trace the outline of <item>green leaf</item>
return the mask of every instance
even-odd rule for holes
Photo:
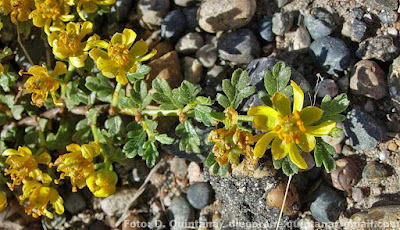
[[[91,109],[87,112],[86,117],[87,117],[89,122],[94,123],[96,123],[97,119],[97,118],[99,115],[99,111],[95,109],[91,108],[93,109]]]
[[[206,159],[205,162],[206,167],[210,167],[214,164],[216,163],[216,159],[213,153],[212,152],[210,153],[209,154]]]
[[[145,82],[146,81],[136,81],[134,87],[135,88],[130,91],[130,94],[132,101],[136,104],[130,107],[140,108],[138,109],[144,109],[151,103],[152,99],[152,95],[148,92],[147,85]]]
[[[123,122],[120,116],[113,116],[105,121],[105,128],[108,129],[108,130],[111,135],[115,135],[120,133],[124,131],[124,127]]]
[[[11,112],[14,118],[14,119],[18,120],[22,119],[22,113],[24,110],[24,106],[22,105],[15,105],[11,108]]]
[[[200,139],[194,127],[190,121],[191,120],[187,120],[183,123],[181,123],[176,127],[175,132],[178,137],[180,137],[179,148],[182,151],[189,153],[193,152],[197,153],[201,152],[199,147],[200,143]]]
[[[331,120],[336,122],[340,122],[344,120],[346,118],[342,115],[338,113],[340,113],[345,111],[349,105],[349,100],[347,99],[347,95],[343,93],[337,96],[333,99],[328,95],[326,95],[323,99],[321,104],[321,108],[324,112],[321,118],[317,123],[318,124],[325,122],[323,121]]]
[[[2,75],[0,77],[0,84],[5,92],[9,92],[10,91],[10,87],[15,85],[16,82],[18,78],[18,76],[17,74],[13,72],[9,72],[9,66],[7,65],[4,66],[4,71]]]
[[[127,73],[126,76],[131,83],[135,83],[136,80],[140,80],[144,79],[147,74],[151,71],[151,69],[150,67],[139,62],[138,65],[136,72],[132,73]]]
[[[213,99],[212,101],[210,97],[197,96],[199,97],[196,97],[195,103],[197,104],[208,105],[212,105],[214,103]]]
[[[116,162],[122,165],[126,164],[126,158],[127,158],[125,154],[120,148],[116,148],[110,156],[109,160],[112,162]]]
[[[143,147],[147,137],[146,132],[142,130],[143,131],[138,131],[135,136],[126,143],[123,148],[123,151],[128,158],[134,158],[137,154],[142,155],[144,150],[143,151]],[[133,135],[133,133],[130,134]]]
[[[220,166],[218,170],[218,175],[223,176],[227,173],[230,167],[230,166],[229,164],[225,164],[227,165]]]
[[[165,144],[169,145],[173,143],[174,142],[174,138],[169,137],[165,134],[159,134],[155,136],[155,139],[159,142],[163,144]]]
[[[0,55],[0,60],[1,60],[7,56],[11,55],[12,54],[12,50],[8,47],[6,47],[8,46],[4,47],[1,54]]]
[[[87,143],[93,139],[93,138],[90,125],[88,118],[85,118],[77,123],[76,127],[76,131],[74,135],[72,137],[73,142],[75,142],[78,144],[83,144]]]
[[[0,111],[0,126],[2,126],[8,122],[8,118],[6,114],[4,112]]]
[[[263,91],[259,91],[258,94],[258,96],[263,103],[268,106],[272,106],[271,96],[270,95]]]
[[[287,156],[281,159],[276,159],[273,157],[272,156],[273,164],[275,169],[280,169],[282,168],[283,173],[288,176],[291,175],[298,173],[299,168],[291,161],[289,155],[287,155]]]
[[[272,71],[266,71],[264,78],[264,84],[267,91],[270,96],[271,96],[276,92],[284,92],[290,79],[291,74],[291,70],[290,67],[286,67],[286,66],[283,62],[279,62],[274,65]]]
[[[218,93],[216,97],[217,101],[222,107],[226,108],[230,106],[230,103],[227,97],[219,93]]]
[[[68,82],[66,89],[66,96],[65,100],[67,108],[70,109],[80,104],[80,103],[87,104],[89,103],[89,97],[83,90],[79,88],[79,84],[81,79],[76,79],[78,80]]]
[[[68,118],[61,120],[60,125],[55,136],[53,133],[49,133],[46,138],[47,146],[49,150],[54,150],[63,149],[72,141],[70,141],[73,134],[75,130],[74,127],[74,123],[73,125],[72,121]]]
[[[329,135],[330,136],[334,138],[339,138],[341,133],[343,132],[343,129],[339,128],[336,127],[334,130],[333,129]]]
[[[15,103],[14,102],[14,95],[1,95],[0,93],[0,103],[2,104],[6,104],[8,108],[12,108],[13,107]]]
[[[25,128],[24,143],[24,145],[31,149],[33,149],[38,145],[39,141],[39,136],[35,126],[29,126]]]
[[[195,114],[195,118],[199,121],[201,122],[208,127],[213,126],[214,124],[214,120],[210,114],[212,110],[210,107],[201,105],[197,105],[194,110]]]
[[[176,95],[178,95],[176,99],[181,103],[184,104],[190,104],[195,102],[197,94],[201,91],[201,88],[199,86],[195,86],[191,83],[185,80],[181,83],[181,84],[180,88],[174,90],[178,90],[180,92]]]
[[[111,102],[112,95],[114,91],[114,87],[110,85],[107,78],[101,74],[98,74],[97,77],[87,77],[86,80],[85,86],[91,91],[96,93],[101,101],[107,102]]]
[[[227,97],[228,97],[229,101],[233,101],[234,99],[235,93],[235,89],[232,84],[228,79],[224,79],[222,83],[222,87],[223,91]]]
[[[218,122],[223,122],[225,119],[226,118],[224,113],[218,112],[210,112],[210,116],[215,120],[220,121]]]
[[[330,145],[325,142],[320,138],[316,138],[316,144],[314,152],[314,156],[317,167],[319,167],[323,164],[325,168],[328,173],[335,169],[336,165],[332,155],[336,153],[335,149]]]
[[[212,174],[213,174],[217,175],[219,171],[220,166],[219,165],[217,162],[213,164],[212,169]]]
[[[146,165],[149,167],[153,167],[155,165],[156,159],[159,155],[159,153],[154,143],[155,142],[147,141],[145,144],[145,150],[143,153],[142,158],[146,161]]]

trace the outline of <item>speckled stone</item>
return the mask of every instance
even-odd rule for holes
[[[366,211],[357,213],[351,216],[350,220],[350,224],[346,226],[348,226],[348,230],[369,230],[368,223],[372,224],[373,221],[377,225],[372,229],[377,230],[398,229],[398,225],[393,224],[400,224],[398,219],[400,215],[400,205],[391,205],[389,206],[383,206],[371,208]],[[361,223],[358,226],[357,223]],[[364,225],[361,224],[364,223]]]

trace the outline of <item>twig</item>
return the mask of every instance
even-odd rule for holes
[[[21,41],[19,27],[18,23],[17,26],[17,40],[20,46],[23,51],[29,62],[33,67],[34,63],[31,58],[29,54],[25,48]]]
[[[292,177],[292,175],[290,175],[288,179],[287,185],[286,188],[284,197],[282,205],[280,212],[280,213],[277,223],[276,230],[279,230],[279,227],[285,205],[288,192],[290,184]]]
[[[141,194],[145,191],[145,188],[147,184],[150,180],[153,174],[157,172],[160,167],[165,163],[165,160],[163,159],[157,164],[156,164],[150,172],[141,186],[128,203],[128,205],[126,205],[125,209],[122,215],[118,220],[115,225],[115,227],[118,227],[128,215],[129,209],[131,205],[135,202],[137,198],[139,198]]]

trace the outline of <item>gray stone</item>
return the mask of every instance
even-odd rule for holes
[[[317,96],[321,98],[326,97],[324,96],[328,95],[331,97],[333,97],[337,95],[339,91],[338,87],[335,81],[331,79],[324,79],[319,83],[318,88]]]
[[[259,33],[261,37],[265,40],[270,42],[273,41],[274,37],[274,35],[272,31],[272,18],[268,17],[264,17],[260,20],[259,25]]]
[[[171,172],[178,178],[185,178],[185,177],[187,173],[187,165],[185,159],[180,158],[176,156],[171,160],[170,164],[171,170]]]
[[[72,193],[69,193],[69,194],[65,199],[64,205],[66,210],[72,214],[74,215],[78,213],[86,208],[86,204],[85,199],[80,193],[76,192]]]
[[[317,39],[321,37],[327,36],[331,34],[335,27],[335,23],[331,14],[326,10],[322,8],[313,8],[310,13],[306,13],[304,19],[304,23],[313,39]]]
[[[315,220],[322,222],[330,222],[338,220],[339,216],[346,208],[345,201],[344,197],[332,188],[327,186],[328,185],[321,184],[319,188],[313,193],[314,199],[310,205],[310,210],[312,215]]]
[[[357,7],[353,8],[350,10],[351,16],[352,17],[359,20],[363,20],[362,19],[364,15],[364,12],[362,8],[360,7]]]
[[[176,5],[185,7],[196,4],[196,3],[200,1],[198,0],[174,0],[174,2]]]
[[[285,5],[290,1],[288,0],[275,0],[276,3],[279,8],[283,7]]]
[[[207,86],[211,86],[214,87],[222,83],[222,81],[226,76],[227,74],[224,67],[215,65],[210,69],[207,71],[205,79],[205,82]]]
[[[367,29],[367,24],[364,22],[357,19],[353,19],[350,21],[348,21],[343,24],[342,33],[342,35],[349,37],[353,41],[360,42],[364,39]]]
[[[200,27],[204,30],[211,33],[215,33],[219,31],[225,31],[240,28],[248,24],[251,20],[256,10],[256,0],[232,0],[228,1],[212,0],[207,1],[202,1],[198,13],[198,19]]]
[[[217,50],[215,46],[211,44],[207,44],[203,46],[196,52],[196,58],[201,62],[203,66],[208,68],[214,66],[218,56]]]
[[[349,89],[350,81],[350,79],[348,75],[344,75],[346,76],[341,77],[337,82],[339,89],[339,91],[343,93],[347,93]]]
[[[203,76],[203,67],[202,65],[197,59],[186,56],[184,59],[183,63],[184,69],[184,79],[192,83],[196,84],[200,82],[202,80]]]
[[[397,12],[396,12],[392,10],[382,10],[378,15],[378,16],[382,22],[383,23],[389,25],[394,24],[397,20],[398,16]]]
[[[386,96],[388,90],[385,78],[385,73],[376,62],[368,60],[362,60],[357,62],[350,78],[350,88],[354,94],[361,95],[372,98],[376,100],[380,99]]]
[[[397,111],[400,111],[400,56],[395,59],[390,67],[388,76],[387,77],[388,86],[389,90],[389,94],[395,107],[396,107]]]
[[[177,51],[180,53],[185,54],[191,54],[196,53],[197,50],[204,45],[204,40],[202,36],[198,33],[196,32],[192,32],[194,33],[189,33],[180,38],[176,44],[175,49]]]
[[[171,229],[176,230],[184,230],[188,228],[181,227],[186,223],[190,221],[193,221],[195,217],[195,213],[194,210],[184,196],[180,196],[176,197],[173,199],[169,208],[170,211],[173,216],[173,219],[175,223],[175,225],[171,226]]]
[[[400,205],[395,205],[399,203],[394,203],[396,204],[376,207],[371,208],[365,211],[356,213],[351,216],[349,222],[347,230],[368,230],[372,229],[377,230],[398,229],[398,218],[400,215]],[[373,228],[367,223],[374,223]]]
[[[381,180],[385,179],[388,175],[388,173],[383,164],[379,163],[375,161],[371,161],[365,166],[362,172],[362,177],[367,180],[370,181],[374,182],[378,182]]]
[[[364,112],[358,109],[354,109],[348,112],[345,122],[344,120],[344,126],[345,134],[349,137],[350,143],[354,149],[359,150],[368,150],[372,148],[376,147],[383,138],[383,133],[381,127],[377,123],[371,116]]]
[[[220,211],[222,220],[222,229],[251,230],[261,229],[257,226],[236,226],[233,228],[228,224],[237,222],[242,223],[257,223],[262,225],[271,226],[275,229],[276,219],[277,221],[280,212],[279,208],[270,206],[267,205],[266,198],[269,192],[283,181],[269,171],[271,166],[264,166],[263,171],[268,172],[263,178],[257,178],[246,176],[234,176],[228,175],[223,177],[216,175],[209,175],[209,168],[204,169],[205,176],[210,182],[215,192],[216,199],[222,203],[222,207]],[[288,223],[289,219],[287,215],[283,215],[281,223],[283,227]]]
[[[230,62],[238,64],[246,64],[255,58],[260,55],[260,46],[256,37],[251,30],[247,29],[240,29],[235,31],[228,33],[223,34],[218,40],[218,46],[217,44],[218,49],[219,57]]]
[[[197,19],[197,12],[199,7],[197,6],[190,8],[185,8],[184,7],[183,12],[186,18],[186,26],[187,30],[191,31],[195,31],[198,26],[199,28],[199,25]]]
[[[398,0],[367,0],[366,2],[368,6],[369,6],[373,9],[382,10],[382,9],[386,9],[397,10],[398,8]]]
[[[281,13],[275,13],[272,19],[272,32],[277,35],[280,36],[284,35],[284,34],[290,30],[293,24],[293,15],[289,12],[285,12]]]
[[[296,30],[296,32],[293,43],[293,50],[304,50],[306,53],[311,43],[311,38],[309,33],[306,28],[305,28],[301,26]]]
[[[384,36],[379,36],[371,38],[369,38],[360,43],[359,46],[358,51],[357,49],[356,54],[359,58],[366,59],[375,59],[379,60],[384,61],[384,62],[393,60],[397,55],[398,51],[397,47],[394,43],[393,38],[389,36],[383,35]]]
[[[186,24],[186,20],[183,12],[179,9],[176,10],[170,11],[163,19],[163,20],[161,24],[161,37],[171,41],[175,41],[182,36],[185,30]]]
[[[214,201],[214,193],[212,188],[208,182],[202,182],[200,183],[196,183],[191,185],[188,190],[187,193],[187,198],[190,204],[195,208],[199,210],[210,204]]]
[[[169,145],[161,145],[161,149],[168,153],[172,154],[181,158],[182,158],[199,163],[203,163],[211,150],[212,150],[213,146],[214,145],[208,145],[206,141],[208,134],[215,128],[209,127],[211,128],[202,128],[195,126],[196,131],[199,136],[200,142],[200,153],[187,153],[184,151],[179,150],[179,140],[175,133],[175,130],[171,130],[168,132],[168,136],[173,137],[175,140],[173,144]]]
[[[333,74],[341,72],[348,66],[350,58],[350,52],[345,43],[341,40],[337,38],[327,36],[318,39],[312,42],[311,46],[309,51],[311,56],[316,63],[316,64],[325,69],[328,74]]]
[[[264,78],[266,71],[271,71],[273,67],[276,63],[281,60],[274,58],[263,57],[265,58],[256,59],[250,62],[247,66],[246,70],[249,76],[249,85],[256,87],[256,92],[261,91],[265,91]],[[301,88],[304,92],[304,95],[312,95],[312,89],[308,81],[299,73],[293,68],[291,68],[291,79],[295,81]],[[264,105],[257,95],[254,95],[245,100],[243,105],[241,109],[242,112],[247,112],[250,107],[253,106]],[[307,105],[310,101],[308,96],[305,96],[305,102]]]
[[[100,205],[102,209],[108,216],[112,216],[121,215],[123,212],[125,208],[127,201],[129,201],[137,191],[137,189],[133,188],[129,189],[119,190],[117,190],[117,192],[109,197],[105,198],[100,201]]]
[[[140,0],[137,6],[138,14],[140,17],[140,23],[142,27],[150,29],[154,29],[158,28],[161,24],[163,17],[168,13],[170,6],[170,1],[168,0]]]

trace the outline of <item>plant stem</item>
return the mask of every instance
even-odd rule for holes
[[[17,25],[17,41],[19,44],[25,55],[29,62],[33,67],[34,63],[31,58],[29,54],[22,43],[20,36],[19,26],[17,23],[16,27]]]
[[[66,73],[62,84],[61,85],[61,98],[65,98],[66,94],[66,89],[67,85],[70,80],[75,69],[75,67],[70,64],[69,64],[68,68],[68,72]]]
[[[119,93],[122,87],[122,84],[118,83],[117,84],[113,94],[112,103],[111,105],[114,107],[117,107],[119,95]]]
[[[39,144],[40,148],[46,148],[47,144],[46,139],[44,133],[40,128],[40,126],[37,130],[39,137],[39,142],[40,140]]]
[[[91,123],[93,124],[89,125],[91,126],[91,130],[95,141],[98,142],[99,140],[98,134],[97,132],[97,128],[96,124]]]

